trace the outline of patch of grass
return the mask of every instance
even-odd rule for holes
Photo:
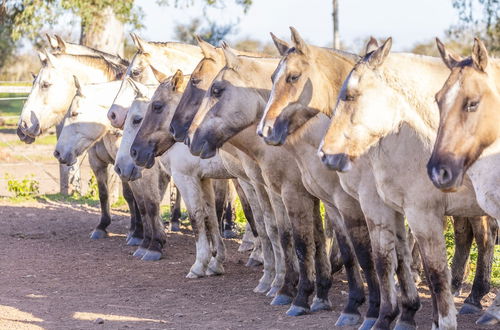
[[[123,208],[127,206],[127,203],[124,197],[123,196],[119,196],[116,202],[114,202],[111,206],[111,208],[118,209],[119,209]]]
[[[42,145],[53,145],[55,146],[57,142],[57,138],[55,134],[50,134],[48,135],[44,135],[36,139],[37,140],[33,143],[35,144]],[[9,145],[16,146],[25,146],[26,144],[18,139],[16,139],[8,142],[8,143],[4,141],[0,141],[0,147],[8,147]],[[12,133],[15,134],[15,128]]]
[[[40,202],[52,201],[68,203],[75,204],[79,204],[91,206],[95,207],[99,206],[99,200],[93,197],[77,195],[77,194],[72,195],[68,196],[60,194],[59,192],[55,194],[46,194],[38,196],[37,199]]]
[[[0,116],[16,116],[20,114],[25,100],[0,100]],[[27,95],[25,94],[13,93],[0,93],[0,98],[23,97]]]

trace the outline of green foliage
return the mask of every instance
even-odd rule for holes
[[[45,194],[38,197],[37,200],[40,202],[52,201],[68,203],[88,205],[89,206],[98,207],[99,203],[98,199],[78,195],[78,194],[67,196],[69,195],[63,195],[59,193],[54,194]]]
[[[213,45],[219,45],[220,41],[224,40],[227,36],[232,34],[234,32],[236,24],[219,25],[215,22],[207,20],[206,24],[202,23],[201,19],[195,18],[189,22],[185,24],[177,24],[175,27],[175,38],[180,41],[192,44],[196,44],[197,42],[193,35],[198,35],[204,40],[208,42]]]
[[[99,194],[97,181],[96,177],[92,174],[91,177],[88,182],[88,187],[87,192],[83,197],[91,199],[97,199],[99,198]]]
[[[29,177],[25,177],[23,180],[19,181],[15,179],[10,175],[6,173],[5,177],[8,187],[8,191],[14,194],[16,198],[25,197],[31,197],[35,196],[39,194],[39,181],[35,180],[33,174]]]

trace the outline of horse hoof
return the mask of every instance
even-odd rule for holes
[[[361,316],[358,314],[353,314],[341,313],[341,314],[335,324],[335,326],[354,326],[359,323]]]
[[[311,312],[325,311],[329,311],[333,309],[332,308],[330,301],[327,299],[322,299],[315,297],[311,306]]]
[[[267,297],[275,297],[278,291],[279,291],[279,287],[271,287],[267,293],[266,294]]]
[[[361,325],[358,329],[359,330],[369,330],[373,327],[377,320],[377,318],[365,318],[362,324]]]
[[[238,249],[238,252],[242,252],[251,251],[253,249],[254,245],[254,243],[249,241],[243,241],[240,245]]]
[[[191,271],[186,275],[186,278],[191,279],[195,279],[203,277],[203,275],[199,275],[194,273]]]
[[[257,267],[263,264],[259,261],[253,258],[249,258],[246,264],[246,267]]]
[[[139,259],[143,257],[147,252],[147,249],[143,248],[144,247],[139,247],[133,254],[133,256],[139,258]]]
[[[107,238],[109,236],[107,232],[103,230],[99,229],[96,229],[91,233],[90,238],[93,240],[101,239],[103,238]]]
[[[482,309],[478,307],[471,304],[465,303],[461,308],[459,312],[459,314],[463,315],[464,314],[477,314],[481,312],[482,310]]]
[[[495,325],[499,323],[500,323],[500,319],[493,315],[488,312],[487,312],[481,316],[476,322],[476,324],[481,325]]]
[[[224,273],[224,269],[222,266],[222,264],[218,265],[220,266],[211,267],[213,266],[209,265],[205,272],[205,275],[208,276],[214,276],[223,275]]]
[[[162,253],[158,251],[154,251],[148,250],[147,251],[142,257],[141,260],[146,261],[157,261],[161,259],[162,255]]]
[[[126,236],[126,242],[128,242],[132,236],[132,232],[128,232]]]
[[[289,316],[299,316],[307,314],[309,312],[309,308],[301,307],[302,306],[291,305],[289,309],[287,310],[286,314]]]
[[[170,230],[170,231],[174,232],[178,232],[180,231],[180,227],[179,223],[175,222],[177,223],[171,223]]]
[[[397,322],[394,328],[394,330],[416,330],[417,328],[415,324],[411,324],[406,322]]]
[[[236,233],[232,230],[224,230],[223,235],[224,238],[227,239],[232,239],[237,237]]]
[[[291,304],[293,300],[293,298],[286,295],[281,294],[277,294],[273,299],[271,303],[271,305],[276,306],[282,306]]]
[[[270,284],[266,283],[259,283],[253,290],[254,293],[259,293],[264,294],[269,291],[270,287]]]
[[[126,245],[129,246],[139,246],[142,242],[142,238],[134,237],[132,236],[127,240]]]

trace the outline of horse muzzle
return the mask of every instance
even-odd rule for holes
[[[217,147],[208,139],[203,136],[200,136],[198,129],[194,135],[192,140],[189,144],[190,151],[193,155],[198,156],[203,159],[213,158],[216,154]]]
[[[122,180],[127,182],[130,181],[134,181],[142,177],[142,172],[140,168],[139,168],[134,164],[123,164],[119,161],[117,161],[114,167],[115,172],[118,174],[121,179]]]
[[[74,165],[77,161],[77,158],[70,152],[64,153],[56,149],[53,154],[55,158],[60,162],[58,163],[65,165],[70,166]]]
[[[32,137],[27,135],[22,131],[21,127],[18,126],[16,132],[18,136],[21,141],[27,144],[30,144],[34,142],[35,140],[36,139]]]
[[[137,166],[144,167],[149,169],[153,166],[155,162],[155,158],[153,150],[150,148],[140,148],[137,146],[132,145],[131,149],[130,150],[130,155],[134,161]]]
[[[188,135],[189,125],[188,124],[182,125],[175,123],[177,122],[172,121],[170,125],[169,130],[171,134],[176,142],[184,142],[186,139]]]
[[[333,170],[340,172],[347,172],[351,170],[352,166],[352,162],[347,154],[343,153],[333,154],[326,154],[320,149],[319,154],[320,158],[323,163],[328,169]]]
[[[427,165],[427,171],[430,179],[436,187],[444,192],[452,192],[457,190],[462,185],[464,172],[464,160],[457,158],[452,155],[449,155],[444,157],[432,156]]]

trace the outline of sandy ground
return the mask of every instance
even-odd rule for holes
[[[270,299],[252,292],[261,274],[261,268],[251,269],[244,267],[248,254],[237,252],[238,243],[234,240],[225,240],[229,255],[225,264],[226,275],[193,280],[184,278],[195,257],[194,238],[187,229],[180,234],[169,234],[165,258],[157,262],[143,262],[130,255],[135,248],[125,246],[124,239],[127,229],[128,219],[125,213],[116,214],[110,227],[111,237],[100,241],[92,241],[87,237],[100,216],[97,209],[86,206],[48,202],[35,202],[13,203],[3,199],[0,203],[0,329],[234,329],[238,328],[289,329],[332,328],[344,301],[347,288],[343,275],[336,276],[330,295],[335,310],[296,318],[285,316],[286,308],[269,306]],[[423,307],[417,314],[419,328],[430,328],[431,303],[426,288],[421,286]],[[474,323],[476,316],[458,316],[461,329],[479,329]],[[494,295],[490,294],[486,299],[487,304]],[[456,299],[458,308],[463,297]]]

